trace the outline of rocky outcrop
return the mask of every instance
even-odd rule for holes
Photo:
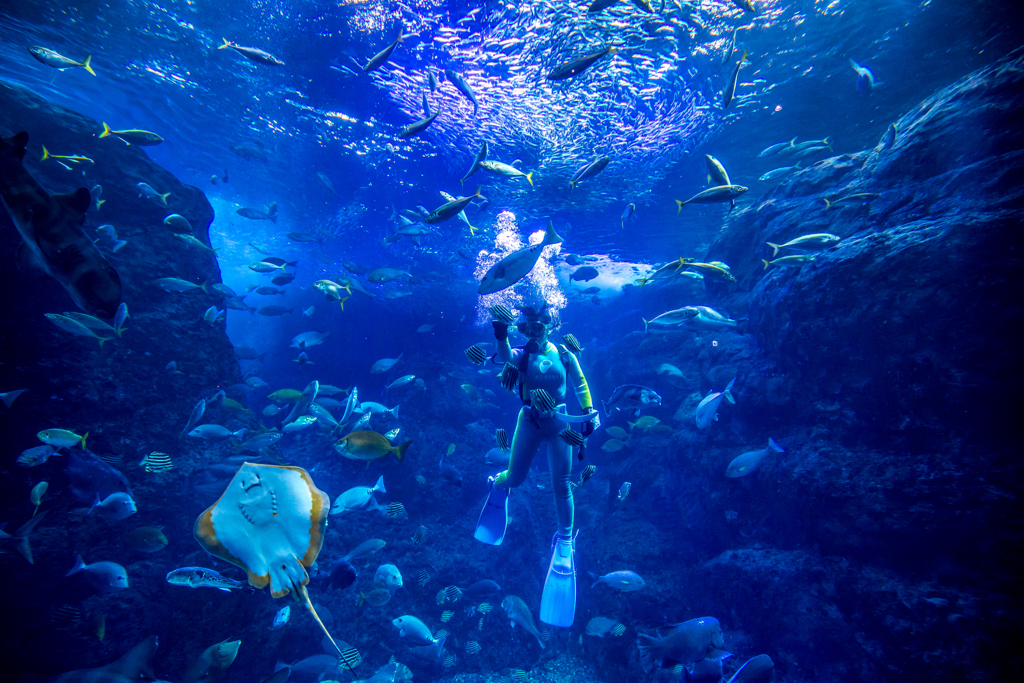
[[[207,246],[213,210],[200,189],[184,185],[149,159],[144,150],[111,136],[101,139],[102,124],[52,104],[17,86],[0,83],[0,134],[6,138],[24,129],[31,136],[24,166],[50,194],[103,186],[99,210],[95,198],[86,215],[85,230],[119,273],[130,315],[123,336],[99,345],[96,340],[68,334],[51,324],[43,314],[78,310],[62,286],[45,275],[17,270],[14,257],[20,238],[6,211],[0,209],[0,253],[6,254],[6,266],[0,269],[0,336],[2,340],[3,390],[28,389],[9,409],[0,410],[0,428],[8,445],[0,491],[9,505],[3,520],[17,524],[29,514],[27,492],[36,481],[48,480],[50,513],[32,536],[36,565],[30,566],[19,557],[3,564],[4,585],[32,588],[6,594],[7,614],[27,626],[17,657],[3,659],[16,663],[46,662],[50,609],[68,603],[81,610],[86,621],[93,610],[113,615],[106,628],[129,639],[154,632],[162,616],[145,603],[149,596],[133,592],[103,598],[73,595],[63,577],[80,551],[88,561],[111,560],[125,564],[131,577],[150,564],[121,544],[120,533],[143,524],[165,525],[174,543],[171,519],[190,507],[180,475],[196,452],[178,437],[197,399],[240,381],[238,364],[222,323],[204,322],[203,310],[222,299],[213,292],[168,293],[152,284],[153,279],[171,276],[209,285],[221,281],[214,253],[179,239],[162,221],[168,213],[179,213],[191,222],[194,236]],[[129,527],[108,524],[69,511],[83,504],[69,493],[63,456],[28,471],[13,464],[20,450],[39,445],[35,433],[52,426],[88,434],[88,448],[124,471],[140,506]],[[90,654],[80,662],[106,662],[125,642],[117,638],[110,652],[97,651],[84,640],[65,640],[60,649],[74,662],[78,645]],[[143,456],[153,450],[169,453],[177,468],[161,476],[147,473],[138,465]],[[85,156],[94,161],[65,168],[53,159],[41,161],[43,145],[52,154]],[[167,205],[139,196],[136,186],[140,181],[168,194]],[[127,244],[113,254],[110,241],[95,229],[109,222]],[[20,678],[16,667],[4,675],[13,680]],[[178,373],[164,369],[175,360]]]

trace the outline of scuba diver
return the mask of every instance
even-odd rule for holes
[[[559,528],[553,539],[553,552],[543,592],[540,613],[541,622],[566,628],[573,624],[576,603],[574,552],[574,504],[570,482],[573,444],[582,448],[583,440],[600,425],[599,413],[595,411],[587,383],[575,355],[563,345],[557,347],[547,339],[555,324],[546,301],[537,306],[524,307],[515,328],[530,340],[524,347],[512,349],[508,340],[508,329],[513,319],[512,312],[502,306],[492,307],[494,335],[498,342],[497,357],[505,363],[502,379],[503,386],[510,390],[517,387],[522,402],[512,443],[508,469],[489,479],[491,488],[474,533],[476,539],[492,545],[500,545],[506,533],[509,490],[524,483],[540,445],[546,442]],[[570,379],[583,415],[566,414],[565,394]],[[580,423],[580,433],[569,429],[566,423]]]

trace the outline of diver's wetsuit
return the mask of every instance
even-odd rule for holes
[[[506,489],[517,487],[525,481],[539,446],[546,441],[548,448],[549,465],[559,524],[559,534],[571,538],[574,524],[574,505],[570,482],[572,463],[572,448],[557,435],[566,427],[566,423],[541,413],[529,405],[530,390],[545,389],[558,403],[556,410],[564,411],[568,375],[572,376],[577,397],[584,412],[592,410],[592,401],[587,383],[575,355],[564,347],[560,349],[550,342],[546,342],[543,353],[530,354],[527,368],[519,374],[520,394],[526,403],[520,411],[513,440],[509,468],[495,477],[494,486]],[[498,357],[519,368],[525,351],[511,348],[507,340],[498,341]]]

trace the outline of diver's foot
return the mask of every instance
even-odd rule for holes
[[[574,621],[576,598],[574,556],[574,538],[560,534],[556,534],[553,541],[552,557],[542,596],[540,618],[542,622],[559,627],[570,627]]]
[[[492,545],[500,545],[503,540],[507,524],[507,511],[509,490],[504,488],[495,486],[495,481],[492,476],[489,480],[491,489],[480,515],[473,537],[480,541]]]

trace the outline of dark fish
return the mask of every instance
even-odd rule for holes
[[[619,0],[594,0],[592,4],[588,8],[587,13],[596,13],[601,11],[617,3]]]
[[[259,308],[256,312],[265,316],[275,316],[282,315],[286,313],[291,313],[293,309],[280,306],[273,305],[271,306],[266,306]]]
[[[451,484],[461,487],[463,482],[462,474],[456,467],[446,461],[442,455],[439,465],[439,470],[442,477]]]
[[[474,345],[465,350],[466,357],[473,363],[479,365],[484,363],[487,358],[486,352],[477,345]]]
[[[641,408],[661,405],[661,397],[652,389],[639,385],[628,384],[617,387],[608,401],[602,401],[604,409],[607,415],[611,415],[612,406],[617,410],[633,411],[634,416],[639,416]]]
[[[578,355],[582,354],[583,349],[577,338],[573,334],[569,333],[562,336],[562,340],[566,347],[575,354]],[[590,289],[596,289],[600,291],[598,288],[592,288],[583,291],[586,293],[592,293]]]
[[[598,277],[600,273],[597,269],[591,266],[584,266],[579,268],[572,273],[569,279],[572,281],[577,281],[586,282],[594,279]]]
[[[398,133],[398,137],[403,138],[415,137],[424,131],[430,126],[440,113],[440,109],[438,111],[405,127]]]
[[[284,62],[272,55],[260,49],[242,46],[236,44],[229,41],[225,38],[222,45],[217,47],[220,49],[231,48],[250,61],[260,64],[276,66],[283,66]]]
[[[134,498],[128,481],[120,471],[112,467],[90,452],[79,449],[72,449],[69,453],[67,463],[67,473],[70,480],[70,490],[82,504],[91,505],[97,496],[102,500],[115,493],[125,493]]]
[[[246,207],[236,210],[236,214],[251,220],[268,220],[277,223],[277,207],[275,202],[269,206],[267,211]]]
[[[593,286],[583,290],[581,294],[588,295],[594,295],[600,293],[601,290],[600,287]]]
[[[723,109],[727,108],[732,101],[734,96],[738,81],[739,72],[742,65],[746,59],[747,55],[747,51],[745,50],[740,60],[737,64],[731,79],[725,90],[723,92]]]
[[[22,162],[29,134],[21,132],[8,140],[0,140],[0,196],[23,240],[17,251],[16,260],[20,266],[35,266],[60,283],[82,311],[113,318],[121,301],[122,287],[118,273],[103,256],[82,228],[86,212],[92,201],[89,190],[83,187],[70,194],[51,195],[26,171]]]
[[[587,482],[596,472],[597,467],[594,465],[588,465],[581,474],[578,486],[581,486]]]
[[[609,45],[598,52],[576,58],[555,67],[547,73],[546,78],[549,80],[561,80],[571,78],[581,74],[594,64],[598,60],[606,55],[615,55],[618,51],[613,45]]]
[[[403,41],[405,36],[403,34],[401,24],[399,27],[399,34],[397,38],[394,42],[371,58],[363,67],[363,72],[368,73],[377,69],[383,65],[389,58],[392,53],[399,43]]]
[[[501,586],[494,581],[485,579],[476,582],[467,587],[463,592],[467,597],[474,601],[488,598],[501,592]]]
[[[511,444],[506,430],[502,428],[498,428],[496,431],[496,442],[499,449],[506,451],[510,450]]]
[[[743,664],[736,672],[730,680],[730,683],[767,683],[774,679],[773,674],[774,664],[770,657],[765,654],[761,654],[752,658]]]
[[[278,275],[277,275],[271,279],[272,283],[279,286],[287,284],[291,282],[295,279],[295,274],[288,272],[284,272]]]
[[[358,575],[356,570],[352,564],[344,559],[339,559],[330,569],[328,581],[328,585],[339,590],[343,590],[354,583]]]
[[[520,373],[517,367],[506,362],[501,373],[500,382],[501,386],[508,391],[513,391],[518,383]]]
[[[445,74],[448,79],[474,106],[474,116],[477,112],[478,108],[478,103],[474,92],[465,80],[457,73],[449,69],[445,69]]]
[[[581,181],[595,176],[602,172],[608,165],[612,161],[610,157],[605,156],[596,160],[577,172],[570,181],[570,186],[572,190]]]

